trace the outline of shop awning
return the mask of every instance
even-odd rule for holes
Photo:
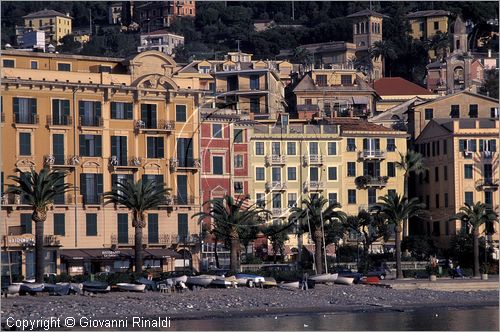
[[[61,258],[63,258],[67,260],[82,260],[92,258],[89,254],[82,250],[78,249],[65,249],[63,250],[59,250],[59,251]]]
[[[155,248],[148,248],[143,251],[144,253],[144,257],[165,258],[182,258],[182,255],[171,249]]]
[[[130,253],[119,250],[103,249],[61,249],[59,251],[61,258],[68,260],[74,260],[97,259],[112,259],[129,258],[131,257]]]

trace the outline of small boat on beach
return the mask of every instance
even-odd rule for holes
[[[187,282],[186,282],[188,285],[202,287],[206,287],[212,283],[216,276],[206,275],[200,275],[198,276],[192,276],[187,278]]]
[[[234,282],[233,280],[229,278],[225,278],[222,276],[218,276],[214,278],[210,284],[210,286],[218,288],[227,288],[231,287],[236,283],[236,279],[234,277]]]
[[[43,291],[45,285],[42,283],[22,283],[20,286],[19,292],[22,296],[23,295],[27,294],[34,295]]]
[[[70,291],[70,285],[68,284],[62,285],[64,284],[51,284],[47,283],[45,284],[44,285],[44,292],[48,292],[50,296],[51,295],[55,295],[58,296],[69,295]]]
[[[337,284],[348,285],[352,285],[354,281],[354,278],[350,277],[338,276],[334,283]]]
[[[13,283],[7,286],[7,287],[3,289],[3,293],[7,295],[18,294],[19,294],[21,283]]]
[[[288,289],[299,289],[300,287],[300,282],[298,281],[294,282],[292,282],[282,283],[278,284],[278,287]]]
[[[124,291],[143,292],[145,291],[146,285],[144,284],[140,284],[122,283],[117,283],[116,285],[120,290]]]
[[[338,277],[338,273],[330,274],[332,273],[325,273],[327,274],[322,274],[311,276],[307,279],[313,280],[317,283],[333,283]]]
[[[110,287],[107,283],[103,282],[95,281],[85,281],[87,282],[83,282],[82,288],[83,292],[100,293],[110,292]]]
[[[83,288],[83,284],[81,283],[76,283],[58,282],[60,283],[56,283],[56,285],[59,285],[64,287],[67,286],[69,287],[69,294],[81,294]]]
[[[264,288],[269,288],[278,286],[277,285],[277,283],[275,279],[271,277],[265,277],[264,280],[265,278],[263,285]]]
[[[252,287],[256,285],[260,285],[264,283],[265,282],[265,278],[264,277],[250,274],[236,274],[235,277],[238,285]]]
[[[188,279],[187,275],[183,275],[183,276],[171,278],[166,279],[168,285],[170,283],[174,285],[175,285],[180,282],[186,283]]]

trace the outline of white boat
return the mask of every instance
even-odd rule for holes
[[[5,295],[6,294],[18,294],[20,290],[21,284],[22,283],[14,283],[10,285],[4,290]]]
[[[281,283],[278,285],[280,288],[293,289],[298,289],[300,288],[300,284],[299,281],[297,281],[295,282]]]
[[[186,283],[190,285],[197,286],[206,287],[212,283],[212,282],[215,278],[215,276],[205,275],[199,275],[201,276],[196,276],[188,277]]]
[[[237,274],[235,275],[237,284],[241,286],[247,286],[252,287],[255,285],[263,284],[265,282],[265,278],[264,277],[250,274]]]
[[[308,279],[313,280],[317,283],[326,283],[330,282],[333,283],[338,277],[338,273],[330,274],[332,273],[329,273],[325,274],[321,274],[308,277],[310,278]]]
[[[211,286],[219,288],[228,288],[233,286],[233,282],[221,276],[219,277],[214,278],[210,284],[210,286]]]
[[[116,286],[121,290],[125,291],[144,292],[146,287],[146,285],[142,284],[121,283],[117,283]]]
[[[335,281],[336,284],[348,285],[352,285],[354,281],[354,278],[341,276],[338,276],[336,280]]]
[[[188,278],[187,275],[183,275],[183,276],[172,278],[168,278],[167,281],[168,283],[169,281],[174,285],[175,285],[180,282],[186,283]]]
[[[277,285],[277,283],[275,279],[271,277],[265,277],[265,282],[264,280],[263,287],[265,288],[276,287]]]

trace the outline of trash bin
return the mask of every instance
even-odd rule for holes
[[[442,275],[442,266],[439,266],[438,269],[438,274],[441,275]]]

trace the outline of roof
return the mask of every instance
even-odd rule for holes
[[[33,18],[48,17],[52,17],[57,16],[64,17],[72,19],[71,17],[57,11],[49,9],[50,10],[46,9],[40,11],[32,13],[22,17],[25,18]]]
[[[387,95],[433,95],[435,94],[426,89],[416,84],[404,79],[400,77],[386,77],[378,79],[374,83],[374,88],[377,93],[382,96]]]
[[[486,130],[481,134],[498,136],[498,119],[486,118],[456,118],[452,119],[448,118],[434,118],[427,124],[418,137],[417,141],[427,137],[427,133],[433,126],[437,126],[441,129],[447,131],[445,132],[454,133],[460,135],[460,130],[465,129],[482,129]],[[458,126],[453,125],[458,122]]]
[[[360,131],[364,132],[368,131],[375,132],[387,132],[398,133],[399,131],[366,121],[362,120],[358,118],[350,118],[339,117],[335,118],[324,118],[330,124],[340,125],[342,131]],[[400,132],[405,134],[405,132]]]
[[[376,12],[370,9],[365,9],[358,12],[351,14],[347,16],[348,18],[359,17],[372,16],[377,17],[388,18],[389,16]]]
[[[370,118],[370,121],[375,122],[379,122],[392,121],[396,120],[395,116],[401,120],[406,120],[407,116],[406,113],[409,107],[414,104],[417,105],[426,101],[418,97],[413,98],[395,106]]]
[[[305,75],[293,90],[294,92],[303,91],[349,91],[370,92],[374,92],[376,91],[367,84],[363,79],[356,75],[355,85],[345,86],[316,86],[313,80],[310,75]]]
[[[443,16],[449,16],[450,14],[450,12],[449,11],[441,10],[426,10],[424,11],[419,11],[410,13],[406,16],[409,18],[419,18],[424,17]]]
[[[467,91],[463,90],[465,91],[460,91],[455,93],[446,95],[432,100],[427,101],[419,105],[426,105],[443,100],[449,98],[453,97],[460,94],[467,94],[471,96],[485,99],[494,102],[498,103],[500,101],[499,100],[488,96],[476,93],[469,91]]]
[[[150,32],[144,32],[140,34],[143,35],[164,35],[169,34],[167,35],[172,35],[184,38],[183,36],[176,34],[173,33],[166,30],[160,30],[162,29]]]

